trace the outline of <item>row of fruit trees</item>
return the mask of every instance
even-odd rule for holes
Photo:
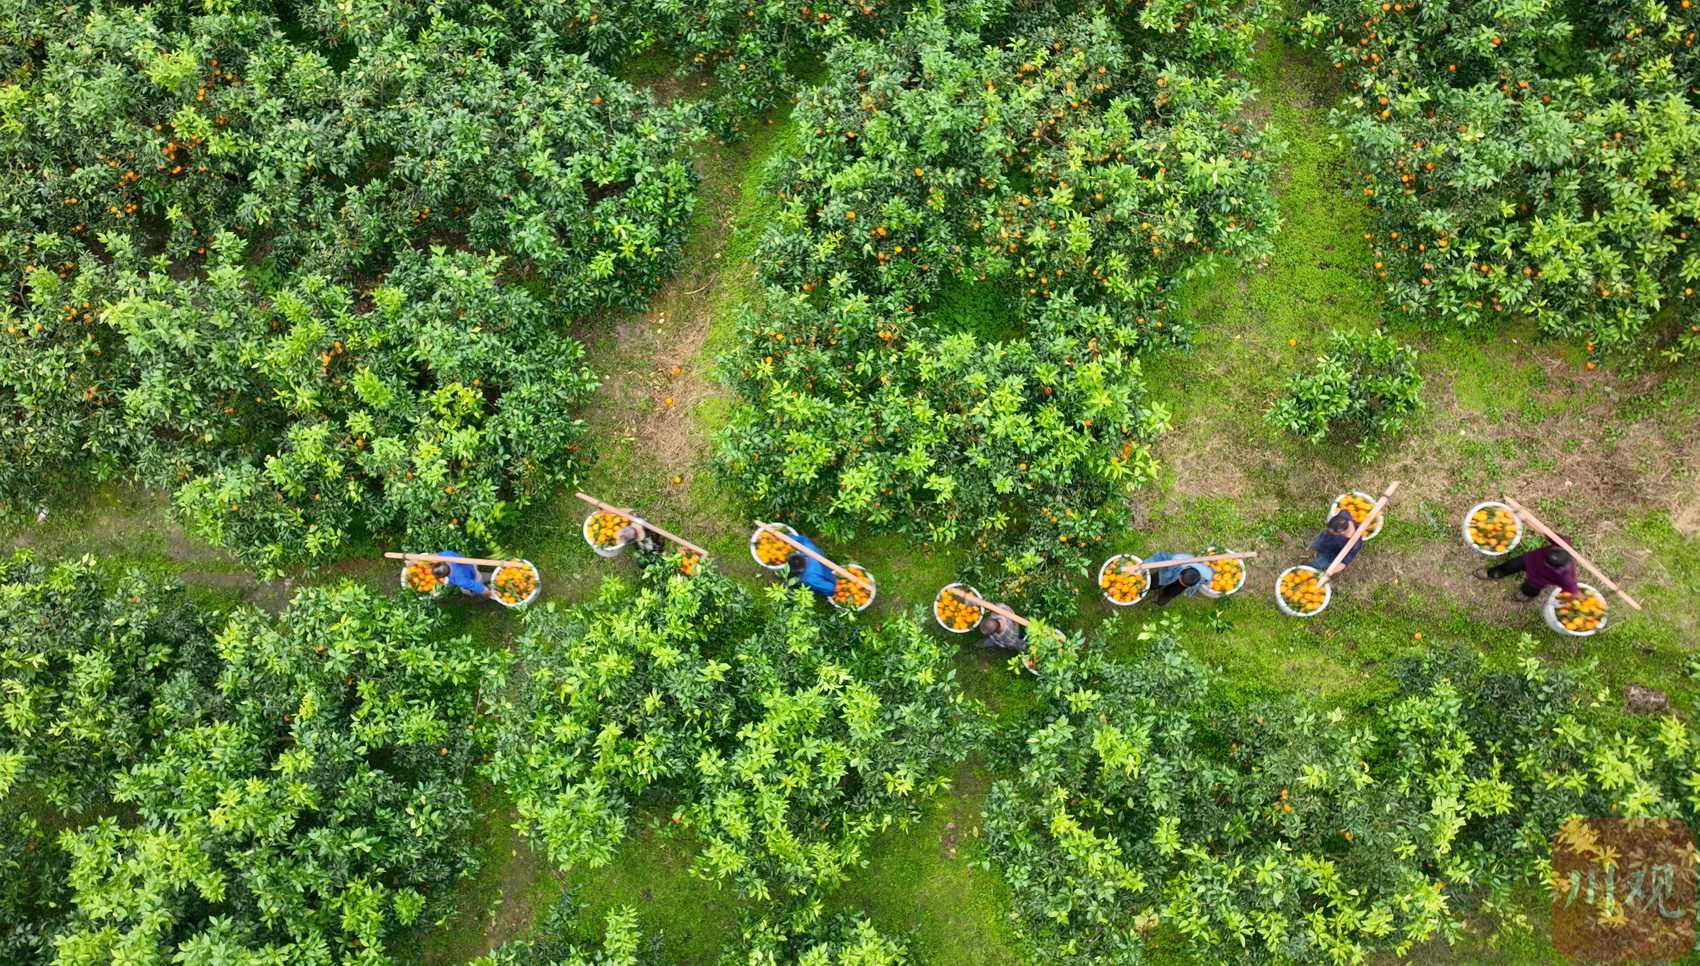
[[[488,781],[511,799],[521,830],[561,869],[603,866],[637,828],[688,841],[692,874],[733,889],[762,911],[742,941],[887,947],[868,925],[822,918],[819,902],[857,872],[873,834],[914,824],[975,752],[997,773],[974,860],[1003,878],[1034,962],[1132,963],[1152,929],[1206,956],[1231,941],[1257,961],[1351,962],[1460,930],[1470,896],[1502,904],[1521,886],[1545,881],[1547,836],[1570,814],[1697,816],[1696,735],[1680,718],[1661,717],[1647,736],[1618,732],[1589,676],[1541,661],[1526,637],[1515,670],[1493,670],[1458,646],[1397,662],[1383,700],[1353,715],[1290,696],[1224,703],[1220,675],[1184,649],[1168,621],[1145,625],[1139,661],[1116,661],[1071,635],[1047,650],[1031,708],[1002,721],[964,694],[954,677],[954,649],[913,613],[870,625],[777,586],[758,596],[705,562],[686,575],[677,554],[656,558],[636,582],[614,579],[591,603],[535,609],[510,653],[442,633],[438,608],[351,585],[304,590],[280,613],[205,611],[181,587],[85,560],[46,567],[21,554],[0,569],[0,947],[13,962],[167,962],[179,956],[326,962],[406,960],[414,930],[449,921],[464,878],[476,874],[474,785]]]

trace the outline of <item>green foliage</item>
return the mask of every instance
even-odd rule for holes
[[[1295,373],[1286,391],[1265,414],[1273,425],[1318,444],[1332,431],[1346,426],[1359,432],[1358,452],[1367,460],[1372,457],[1381,440],[1396,433],[1408,417],[1424,407],[1420,394],[1424,380],[1416,367],[1416,353],[1407,346],[1401,346],[1382,330],[1366,333],[1334,331],[1315,371]]]
[[[5,703],[0,711],[0,842],[5,845],[0,944],[12,961],[46,962],[85,963],[203,960],[386,963],[385,944],[396,929],[443,913],[453,900],[447,886],[475,870],[467,833],[474,813],[461,779],[472,757],[476,690],[490,662],[468,639],[442,637],[430,612],[373,595],[353,585],[303,591],[278,619],[240,610],[216,629],[188,604],[181,589],[130,574],[113,579],[88,560],[47,569],[17,557],[0,569],[0,657]]]
[[[1692,183],[1700,150],[1700,106],[1694,99],[1696,9],[1640,0],[1580,5],[1539,1],[1516,7],[1466,0],[1385,7],[1377,0],[1319,0],[1304,5],[1299,29],[1344,75],[1351,89],[1333,116],[1353,146],[1363,193],[1378,212],[1378,229],[1371,239],[1377,276],[1386,280],[1390,301],[1417,315],[1466,325],[1523,312],[1546,334],[1608,349],[1635,343],[1651,322],[1674,305],[1679,315],[1693,315],[1693,286],[1700,277],[1700,253],[1691,237],[1700,222],[1700,195]]]
[[[573,917],[580,909],[569,896],[562,896],[537,923],[532,937],[509,940],[488,954],[474,959],[469,966],[662,966],[662,961],[654,956],[658,937],[647,944],[642,942],[635,909],[623,907],[608,914],[600,943],[573,944],[569,939],[578,929]]]
[[[176,490],[187,521],[263,566],[333,553],[353,518],[427,542],[452,533],[483,539],[503,515],[576,473],[570,409],[595,382],[579,368],[580,350],[559,333],[559,313],[642,305],[674,266],[694,208],[691,111],[652,105],[648,93],[611,79],[583,58],[540,47],[497,57],[463,26],[433,15],[416,30],[356,32],[339,65],[295,43],[260,9],[177,15],[151,7],[123,13],[52,11],[9,1],[0,10],[6,35],[40,35],[36,45],[6,47],[0,170],[0,276],[10,293],[0,315],[0,512],[17,516],[67,480],[128,475]],[[390,393],[399,408],[355,396],[357,372],[375,398]],[[316,375],[307,353],[332,355]]]
[[[233,615],[215,637],[220,663],[213,685],[164,693],[155,710],[168,721],[148,758],[113,776],[112,799],[135,810],[133,823],[107,818],[63,836],[78,912],[57,941],[60,963],[165,962],[247,956],[326,964],[354,955],[374,964],[388,962],[384,945],[395,930],[446,910],[447,886],[475,869],[467,834],[474,813],[461,779],[471,757],[477,684],[491,663],[468,639],[436,635],[428,611],[347,585],[303,591],[278,620],[245,609]]]
[[[921,804],[942,788],[979,730],[977,710],[965,704],[941,645],[909,619],[867,629],[846,616],[817,617],[811,595],[774,589],[768,616],[758,612],[748,593],[709,567],[688,578],[671,559],[654,564],[634,597],[612,593],[593,606],[537,612],[518,644],[518,665],[494,681],[496,720],[485,774],[511,791],[520,817],[559,865],[607,863],[621,842],[635,808],[646,801],[673,804],[672,820],[700,840],[694,873],[733,884],[748,896],[815,894],[844,880],[870,833],[915,821]]]
[[[723,377],[747,402],[722,438],[721,457],[761,507],[831,535],[866,524],[938,543],[979,534],[965,574],[1030,610],[1059,614],[1076,606],[1071,577],[1089,572],[1114,495],[1153,477],[1148,441],[1168,423],[1165,409],[1144,402],[1135,353],[1186,338],[1172,298],[1176,284],[1229,259],[1253,260],[1266,253],[1275,218],[1262,133],[1237,117],[1251,90],[1241,82],[1185,64],[1137,61],[1103,12],[1059,13],[1041,5],[1000,22],[997,46],[938,11],[914,15],[901,32],[874,40],[846,39],[833,49],[829,76],[798,105],[801,150],[771,171],[782,205],[755,257],[768,308],[742,314],[738,349],[722,360]],[[1011,298],[1007,311],[1022,322],[986,336],[971,319],[951,318],[952,294],[983,287]]]
[[[1695,759],[1695,736],[1679,720],[1662,718],[1647,737],[1609,733],[1601,725],[1604,696],[1589,700],[1571,675],[1526,656],[1514,672],[1490,672],[1462,651],[1448,650],[1400,669],[1401,692],[1384,710],[1364,722],[1288,700],[1228,713],[1213,710],[1214,674],[1181,648],[1167,627],[1146,629],[1150,650],[1139,663],[1116,663],[1087,648],[1051,659],[1037,685],[1039,704],[1020,729],[1029,739],[1011,752],[1022,777],[996,783],[987,804],[987,865],[1002,870],[1013,891],[1020,928],[1041,963],[1138,963],[1146,931],[1164,923],[1199,955],[1217,961],[1362,963],[1382,949],[1401,955],[1426,937],[1460,933],[1458,890],[1480,888],[1501,901],[1515,885],[1542,881],[1551,829],[1570,814],[1693,815],[1700,802],[1686,777]]]
[[[192,687],[211,665],[210,633],[180,590],[130,574],[110,579],[90,558],[46,568],[24,551],[0,564],[0,959],[18,963],[46,962],[51,955],[51,939],[70,911],[66,855],[57,845],[53,831],[59,823],[84,819],[112,808],[107,776],[144,760],[165,719],[154,706],[162,694]]]
[[[1135,61],[1105,18],[1084,15],[1022,23],[1003,46],[982,46],[978,34],[953,27],[941,17],[918,17],[894,39],[840,44],[828,79],[808,94],[796,113],[804,137],[799,156],[773,173],[784,204],[755,258],[764,285],[787,291],[811,291],[844,274],[881,314],[894,316],[898,337],[913,338],[907,314],[951,276],[1006,283],[1025,315],[1066,294],[1102,312],[1079,319],[1079,334],[1124,349],[1172,341],[1182,335],[1170,293],[1178,279],[1208,272],[1227,254],[1251,261],[1266,254],[1274,219],[1262,133],[1234,116],[1251,94],[1248,85],[1175,65]]]
[[[859,915],[823,916],[817,899],[811,903],[797,903],[787,909],[771,910],[761,917],[747,916],[742,924],[740,938],[723,950],[718,966],[904,966],[912,962],[907,945],[881,934],[869,921]]]

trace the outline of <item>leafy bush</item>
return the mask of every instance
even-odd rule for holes
[[[834,48],[829,75],[796,109],[802,144],[770,172],[782,203],[755,256],[768,304],[741,316],[738,348],[722,360],[723,377],[748,403],[722,437],[721,457],[762,508],[830,534],[868,524],[932,542],[980,534],[964,574],[1031,610],[1056,614],[1074,609],[1073,575],[1086,572],[1105,531],[1113,495],[1152,477],[1149,440],[1168,423],[1163,408],[1145,404],[1134,353],[1186,337],[1172,298],[1177,283],[1228,258],[1255,259],[1266,251],[1275,216],[1261,134],[1235,116],[1250,91],[1243,83],[1180,63],[1137,62],[1103,13],[1059,13],[1042,5],[1002,22],[997,46],[939,12],[913,15],[903,31],[874,40],[846,39]],[[1016,334],[991,342],[946,307],[1005,298],[1022,319]]]
[[[1381,439],[1395,434],[1409,416],[1425,406],[1420,396],[1423,380],[1415,365],[1416,353],[1407,346],[1401,346],[1380,329],[1366,335],[1353,331],[1333,333],[1315,372],[1294,374],[1287,389],[1265,415],[1273,425],[1318,444],[1332,431],[1347,426],[1359,431],[1358,451],[1366,460],[1372,457]]]
[[[57,845],[55,829],[112,809],[108,776],[145,759],[166,719],[155,706],[165,692],[194,687],[212,665],[211,634],[180,590],[130,574],[113,579],[88,558],[47,568],[23,550],[0,564],[0,960],[43,964],[52,958],[51,940],[71,910],[66,855]]]
[[[1481,889],[1501,901],[1515,884],[1542,881],[1551,831],[1570,814],[1693,815],[1700,798],[1685,780],[1695,756],[1694,735],[1677,719],[1660,719],[1650,740],[1603,730],[1600,697],[1590,700],[1569,674],[1526,655],[1514,672],[1489,672],[1459,651],[1401,669],[1401,693],[1362,722],[1288,701],[1227,713],[1212,710],[1213,673],[1183,651],[1167,627],[1146,629],[1151,649],[1139,663],[1117,663],[1088,648],[1051,660],[1037,686],[1038,705],[1017,730],[1027,741],[1010,747],[1022,778],[997,781],[986,804],[987,868],[999,868],[1013,890],[1019,929],[1041,963],[1138,963],[1145,933],[1161,925],[1213,961],[1362,963],[1381,949],[1401,955],[1427,936],[1459,934],[1459,889]]]
[[[176,491],[176,508],[192,530],[264,567],[333,555],[353,528],[401,531],[417,547],[454,542],[457,534],[489,539],[506,512],[525,508],[574,476],[581,425],[569,412],[595,386],[591,376],[573,365],[583,349],[555,331],[545,306],[518,287],[500,285],[495,256],[403,253],[385,283],[369,290],[373,311],[356,312],[347,288],[308,274],[263,296],[247,283],[239,264],[245,245],[230,234],[214,237],[205,277],[180,280],[157,267],[145,272],[126,238],[112,237],[112,261],[66,281],[35,286],[38,296],[74,306],[103,295],[109,300],[98,314],[70,312],[37,331],[0,344],[12,384],[64,419],[60,439],[82,437],[145,483]],[[67,379],[55,350],[85,339],[80,378]]]
[[[641,940],[636,911],[630,907],[623,907],[608,914],[605,921],[605,932],[593,942],[573,943],[570,938],[581,929],[574,916],[582,908],[565,894],[549,910],[533,930],[533,936],[507,941],[487,955],[475,958],[469,966],[662,966],[663,961],[655,955],[660,944],[658,936],[646,943]]]
[[[485,773],[512,793],[518,813],[557,864],[605,864],[625,837],[633,810],[646,803],[673,804],[671,819],[700,839],[695,874],[732,883],[749,896],[810,894],[843,881],[871,832],[913,822],[923,802],[944,786],[978,730],[978,713],[964,702],[942,646],[908,619],[869,629],[841,616],[817,618],[809,595],[775,589],[768,617],[757,613],[748,592],[708,567],[688,578],[667,560],[653,565],[634,597],[616,585],[591,607],[538,611],[518,645],[518,665],[493,681],[495,728]]]
[[[309,963],[350,959],[386,964],[385,943],[398,927],[442,915],[453,901],[449,885],[476,870],[467,833],[473,812],[462,781],[474,748],[475,697],[490,660],[467,639],[442,637],[431,612],[381,598],[352,585],[303,591],[277,619],[244,609],[217,623],[188,604],[180,584],[109,576],[90,559],[45,569],[22,556],[0,567],[0,687],[0,840],[4,845],[0,943],[11,961],[81,963],[263,958]]]
[[[748,913],[741,924],[741,936],[723,949],[718,966],[779,966],[784,963],[802,966],[902,966],[911,962],[907,945],[881,934],[861,915],[841,914],[829,918],[822,914],[819,901],[772,910],[758,918]]]
[[[263,565],[332,553],[354,516],[429,543],[450,532],[485,539],[501,514],[575,474],[575,425],[566,413],[594,383],[554,314],[643,304],[674,265],[691,217],[697,176],[687,157],[695,128],[690,109],[665,107],[579,58],[542,47],[497,58],[462,24],[431,18],[421,30],[365,34],[334,57],[297,46],[259,9],[183,15],[148,7],[122,16],[54,12],[11,2],[0,9],[6,35],[40,36],[37,45],[6,47],[0,97],[0,138],[8,157],[0,176],[0,278],[8,290],[0,352],[0,511],[15,516],[68,480],[128,475],[173,489],[188,522]],[[396,412],[352,398],[357,369],[368,368],[398,400]],[[331,356],[315,390],[307,343]],[[397,441],[385,454],[346,449],[360,438]],[[444,456],[476,439],[489,453],[476,458]],[[297,506],[335,481],[316,507]],[[361,408],[378,423],[362,429]]]
[[[1377,0],[1316,0],[1306,4],[1298,30],[1343,73],[1351,89],[1333,115],[1353,147],[1364,194],[1377,213],[1377,230],[1370,239],[1377,276],[1386,280],[1390,300],[1416,315],[1465,324],[1526,313],[1545,334],[1605,349],[1635,343],[1649,324],[1675,305],[1678,315],[1692,315],[1700,255],[1689,236],[1697,230],[1695,162],[1700,155],[1700,107],[1694,100],[1696,10],[1641,0],[1582,5],[1539,1],[1514,8],[1471,0],[1384,6]]]

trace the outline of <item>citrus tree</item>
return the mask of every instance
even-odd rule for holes
[[[1315,371],[1294,373],[1287,388],[1265,415],[1271,424],[1318,444],[1334,429],[1345,427],[1359,432],[1358,450],[1366,460],[1372,458],[1382,439],[1397,432],[1408,418],[1425,407],[1420,395],[1423,379],[1416,366],[1416,352],[1395,342],[1385,331],[1334,331]]]
[[[1602,698],[1593,698],[1566,672],[1526,655],[1514,671],[1490,671],[1462,652],[1448,649],[1398,669],[1399,692],[1383,708],[1359,718],[1286,700],[1223,713],[1213,696],[1214,673],[1180,648],[1168,626],[1147,629],[1148,650],[1139,663],[1114,662],[1089,649],[1066,650],[1047,661],[1034,712],[1016,728],[1027,740],[1007,746],[1021,777],[996,782],[987,804],[986,865],[1003,873],[1013,892],[1019,926],[1039,962],[1108,964],[1140,962],[1146,932],[1162,925],[1217,961],[1362,963],[1383,950],[1402,955],[1426,937],[1459,935],[1464,889],[1503,904],[1514,885],[1543,881],[1551,833],[1571,815],[1691,815],[1700,802],[1688,778],[1695,754],[1692,732],[1678,720],[1664,719],[1638,736],[1605,727]]]
[[[1456,324],[1491,323],[1509,316],[1529,316],[1542,332],[1599,351],[1641,343],[1658,333],[1648,328],[1669,314],[1692,316],[1700,256],[1692,239],[1700,216],[1700,195],[1692,182],[1700,154],[1700,104],[1693,86],[1696,13],[1692,7],[1636,0],[1582,6],[1540,2],[1512,7],[1469,0],[1396,4],[1325,0],[1305,5],[1297,28],[1338,70],[1349,89],[1333,115],[1352,147],[1360,190],[1377,215],[1376,231],[1367,238],[1374,275],[1386,283],[1390,301],[1415,316]]]
[[[59,847],[56,829],[80,824],[114,808],[109,786],[110,774],[146,760],[161,729],[172,721],[157,708],[163,693],[193,684],[212,666],[211,630],[177,586],[165,585],[133,573],[112,575],[88,558],[47,566],[23,550],[0,564],[0,958],[17,963],[47,963],[53,958],[52,939],[71,911],[67,854]]]
[[[723,376],[748,404],[722,436],[721,458],[765,511],[832,534],[869,526],[939,543],[979,535],[964,574],[1029,609],[1057,614],[1074,608],[1072,577],[1086,572],[1113,517],[1115,496],[1154,475],[1149,440],[1167,425],[1167,411],[1145,401],[1136,354],[1187,339],[1172,298],[1179,283],[1229,260],[1255,260],[1265,253],[1275,219],[1263,133],[1237,116],[1250,89],[1217,69],[1137,58],[1104,11],[1064,12],[1034,6],[998,23],[995,45],[940,12],[914,13],[902,31],[870,40],[847,38],[834,48],[828,75],[797,107],[798,150],[771,171],[780,207],[755,256],[767,303],[741,315],[738,348],[723,359]],[[997,332],[952,308],[979,301],[1007,305],[1012,323]]]
[[[0,29],[37,43],[7,46],[0,95],[0,278],[8,292],[0,317],[0,512],[19,516],[68,481],[119,476],[180,491],[180,511],[191,524],[265,566],[330,553],[354,516],[422,540],[450,533],[482,539],[503,513],[575,473],[570,409],[594,383],[561,327],[563,314],[641,305],[672,270],[694,206],[693,111],[654,105],[648,93],[615,80],[580,56],[546,47],[497,54],[468,26],[433,14],[413,29],[358,33],[344,46],[299,46],[266,9],[67,11],[0,3]],[[366,388],[395,399],[418,396],[383,425],[386,406],[357,399],[355,369]],[[321,361],[325,389],[299,396],[312,369],[305,342]],[[363,406],[378,420],[368,428],[343,418]],[[490,455],[452,457],[475,439]],[[396,470],[382,487],[371,485],[378,465]],[[403,392],[396,379],[416,380],[422,393]],[[469,348],[450,352],[454,326]],[[371,460],[378,439],[399,441]],[[338,319],[295,325],[321,311]]]
[[[251,610],[238,611],[217,631],[208,682],[178,680],[155,700],[155,712],[165,723],[148,756],[111,776],[111,799],[130,810],[133,821],[107,816],[62,835],[76,911],[55,941],[59,964],[207,960],[387,963],[386,944],[398,929],[442,916],[452,905],[451,885],[476,869],[468,833],[474,812],[463,781],[473,750],[477,686],[492,661],[468,639],[440,635],[431,612],[347,585],[305,590],[275,619]]]
[[[612,858],[640,805],[654,802],[653,820],[693,835],[700,844],[693,871],[758,898],[813,894],[843,881],[871,833],[914,821],[922,804],[944,786],[979,730],[977,711],[964,701],[939,642],[905,618],[871,629],[840,615],[822,618],[808,595],[775,589],[763,614],[748,592],[708,566],[687,577],[667,559],[651,566],[640,589],[611,585],[594,606],[538,612],[521,638],[515,667],[496,680],[486,775],[510,791],[520,818],[557,864],[602,865]]]

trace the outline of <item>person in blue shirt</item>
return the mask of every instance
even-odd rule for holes
[[[1157,572],[1157,585],[1160,589],[1155,602],[1158,606],[1164,606],[1181,594],[1193,595],[1201,587],[1207,587],[1214,574],[1213,568],[1203,562],[1176,566],[1159,568]],[[1194,554],[1159,552],[1144,558],[1147,563],[1184,559]]]
[[[1318,534],[1310,548],[1317,554],[1307,565],[1328,577],[1338,573],[1351,563],[1363,545],[1360,540],[1336,567],[1333,563],[1334,559],[1356,532],[1356,526],[1349,512],[1342,511],[1337,513],[1328,521],[1327,529]]]
[[[432,573],[437,577],[460,589],[463,594],[489,599],[494,599],[494,593],[482,582],[480,573],[474,564],[466,564],[437,562],[432,565]],[[441,550],[438,555],[466,559],[464,554],[449,550]]]
[[[830,598],[837,589],[838,577],[832,570],[814,559],[798,551],[793,551],[786,559],[789,575],[789,581],[792,586],[806,586],[823,596]],[[824,556],[824,552],[806,536],[796,534],[791,538],[818,554]]]

